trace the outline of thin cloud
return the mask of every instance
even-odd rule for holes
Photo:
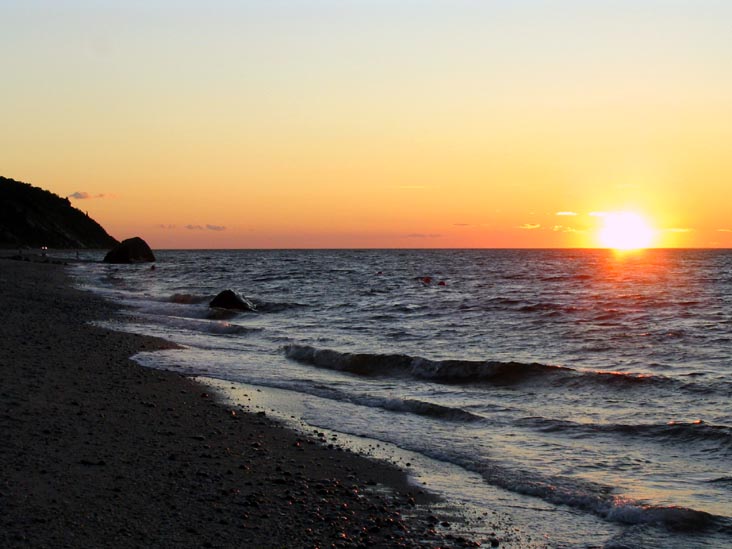
[[[579,214],[578,213],[570,211],[559,211],[561,212],[556,212],[556,214],[554,215],[561,216],[576,216]]]
[[[721,228],[716,230],[718,231],[716,232],[731,233],[732,233],[732,229],[728,228]]]
[[[411,233],[406,235],[407,238],[438,238],[442,236],[441,234],[433,233]]]
[[[454,223],[453,226],[462,227],[467,227],[471,225],[468,223]]]
[[[556,232],[573,233],[580,233],[584,232],[584,231],[576,229],[572,227],[560,225],[555,225],[552,229],[552,231]]]
[[[214,231],[223,231],[227,229],[227,227],[222,225],[206,224],[207,225],[192,224],[188,224],[183,227],[188,230],[201,231],[205,230]]]
[[[167,230],[171,230],[176,228],[176,225],[174,224],[158,224],[157,227],[163,229]]]
[[[518,227],[519,229],[526,230],[535,230],[540,228],[542,226],[539,224],[531,224],[527,223]]]
[[[668,232],[677,233],[686,233],[691,232],[694,230],[690,228],[670,228],[665,230]]]
[[[98,194],[94,195],[87,192],[78,191],[68,195],[68,198],[78,200],[95,199],[104,198],[108,195],[102,194]]]

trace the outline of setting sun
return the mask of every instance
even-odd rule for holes
[[[650,246],[653,242],[655,236],[655,232],[644,218],[636,213],[635,212],[613,212],[604,214],[603,219],[603,226],[598,234],[598,238],[602,246],[620,250],[628,250],[645,248]]]

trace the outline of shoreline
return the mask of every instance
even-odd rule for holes
[[[295,432],[260,414],[218,405],[206,392],[205,386],[172,372],[144,368],[129,358],[138,352],[174,347],[172,343],[153,337],[117,332],[90,325],[90,321],[112,318],[119,308],[97,296],[72,288],[64,268],[58,264],[0,260],[0,310],[6,311],[0,329],[0,367],[2,378],[0,425],[8,442],[0,451],[4,466],[0,490],[0,544],[5,547],[85,547],[90,546],[141,547],[199,546],[206,547],[399,547],[476,546],[473,541],[451,534],[429,510],[430,495],[409,484],[407,474],[394,465],[364,457]]]

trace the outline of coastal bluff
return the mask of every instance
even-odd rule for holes
[[[102,226],[80,210],[72,206],[68,198],[63,198],[51,192],[29,184],[0,176],[0,249],[27,247],[38,248],[43,246],[60,249],[99,249],[112,248],[118,241],[108,234]]]

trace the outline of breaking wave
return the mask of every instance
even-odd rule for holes
[[[458,463],[481,474],[488,482],[514,492],[536,497],[558,505],[564,505],[592,513],[609,521],[631,525],[649,525],[662,526],[669,530],[679,532],[693,532],[720,528],[727,529],[730,525],[729,518],[690,508],[675,506],[654,505],[647,502],[616,496],[611,487],[567,477],[548,477],[528,471],[514,470],[488,464],[476,468],[473,463],[468,463],[458,458]]]
[[[391,376],[410,377],[448,383],[483,381],[495,383],[517,383],[534,376],[551,375],[557,372],[573,370],[559,366],[550,366],[537,363],[455,360],[433,360],[402,354],[385,354],[347,353],[301,345],[288,345],[283,348],[286,356],[295,361],[327,369],[342,371],[364,376],[385,377]]]
[[[542,379],[571,386],[591,384],[606,386],[618,385],[622,386],[652,383],[661,384],[674,383],[668,378],[654,375],[624,372],[578,370],[563,366],[511,361],[447,360],[435,360],[402,354],[349,353],[303,345],[292,344],[284,347],[285,355],[292,360],[321,368],[347,372],[363,376],[382,377],[409,377],[445,383],[485,382],[495,384],[515,384],[530,380]]]

